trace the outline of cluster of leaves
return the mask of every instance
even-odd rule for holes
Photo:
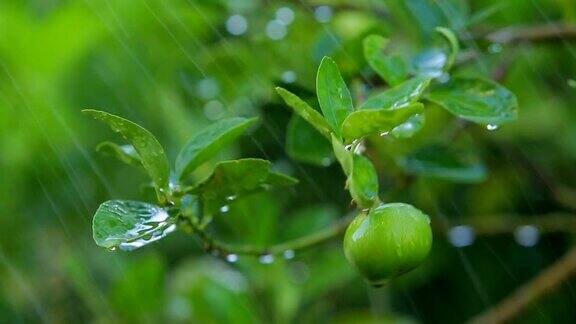
[[[273,172],[269,161],[250,158],[218,162],[209,176],[202,180],[194,182],[189,180],[189,176],[201,165],[216,155],[220,150],[234,141],[256,123],[257,119],[235,118],[224,119],[211,125],[194,135],[182,149],[176,158],[175,167],[171,170],[165,151],[156,138],[147,130],[135,123],[118,116],[96,110],[84,110],[85,113],[108,124],[115,131],[131,144],[121,146],[111,142],[105,142],[97,146],[99,150],[118,157],[121,161],[143,167],[152,180],[159,205],[138,201],[112,200],[102,203],[94,216],[93,225],[94,239],[98,245],[113,250],[118,247],[125,250],[132,250],[158,240],[171,233],[179,227],[190,227],[201,230],[208,224],[213,214],[231,201],[248,194],[268,189],[275,186],[289,186],[297,183],[296,179],[279,173]]]

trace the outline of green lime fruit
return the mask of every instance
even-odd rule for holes
[[[362,213],[353,220],[346,230],[344,241],[344,251],[347,259],[373,286],[380,286],[384,284],[390,279],[405,273],[417,267],[428,256],[432,243],[432,232],[428,216],[409,204],[399,203],[392,203],[388,204],[381,204],[373,208],[367,213]]]

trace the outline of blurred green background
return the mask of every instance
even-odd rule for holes
[[[180,322],[209,323],[315,323],[323,321],[342,323],[403,322],[459,323],[493,306],[560,257],[574,242],[573,227],[544,234],[533,220],[560,214],[569,220],[576,207],[576,111],[576,88],[576,40],[573,36],[532,41],[491,42],[486,34],[512,26],[536,26],[544,24],[576,24],[576,2],[569,0],[404,0],[297,1],[219,0],[83,0],[5,0],[0,2],[0,323],[54,322],[133,323]],[[226,241],[264,246],[310,233],[329,225],[352,210],[339,167],[298,162],[286,153],[285,137],[290,114],[273,91],[275,85],[282,85],[304,96],[313,96],[316,67],[325,54],[335,58],[355,96],[380,86],[362,56],[361,40],[372,32],[392,38],[399,50],[415,50],[431,42],[434,27],[440,25],[455,29],[470,57],[460,69],[498,78],[519,97],[519,120],[492,132],[474,124],[463,128],[451,115],[431,105],[425,128],[412,140],[380,139],[371,144],[372,157],[378,167],[384,199],[408,202],[428,213],[437,229],[433,250],[425,265],[380,290],[371,288],[346,264],[339,239],[269,264],[247,256],[230,265],[203,252],[195,238],[180,232],[160,242],[133,252],[109,252],[96,246],[91,237],[91,217],[100,202],[110,199],[142,199],[145,174],[95,152],[94,147],[103,140],[120,140],[105,127],[80,114],[82,108],[96,108],[124,116],[150,129],[165,146],[171,160],[190,136],[215,120],[231,116],[261,116],[260,126],[219,158],[259,157],[271,160],[276,168],[302,180],[296,188],[255,195],[231,205],[230,211],[215,221],[216,234]],[[411,175],[406,163],[418,149],[440,142],[452,148],[476,153],[488,174],[471,182],[443,171]],[[523,323],[567,322],[576,317],[576,282],[564,282],[561,288],[516,318]],[[526,227],[510,227],[498,234],[485,233],[472,226],[452,226],[498,219],[531,220]],[[328,164],[324,152],[314,152],[307,159],[317,164]],[[458,172],[469,172],[466,166],[450,165]]]

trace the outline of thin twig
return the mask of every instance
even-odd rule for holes
[[[518,316],[532,304],[536,302],[537,300],[559,288],[563,282],[565,282],[576,274],[576,247],[573,247],[558,261],[543,271],[534,279],[518,289],[500,303],[487,311],[472,319],[470,323],[480,324],[483,323],[505,323],[509,322]]]

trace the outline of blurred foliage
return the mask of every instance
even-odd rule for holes
[[[131,253],[111,253],[97,247],[91,239],[91,217],[100,202],[115,197],[134,200],[145,195],[154,200],[154,192],[141,187],[147,175],[93,150],[97,143],[109,138],[109,130],[80,114],[80,109],[97,107],[121,115],[148,127],[165,146],[171,162],[189,137],[223,117],[261,117],[261,126],[221,154],[220,158],[255,157],[273,161],[272,169],[301,179],[297,188],[261,193],[231,204],[228,213],[213,220],[222,240],[265,246],[328,226],[351,210],[350,199],[343,186],[345,178],[328,153],[293,147],[296,123],[273,88],[281,85],[306,100],[313,96],[317,66],[324,55],[334,57],[355,99],[384,86],[365,60],[363,39],[373,33],[391,38],[390,53],[417,53],[423,48],[438,45],[436,25],[453,29],[461,41],[462,53],[475,53],[461,68],[462,74],[480,74],[487,78],[504,68],[502,83],[519,97],[520,118],[493,131],[474,125],[464,127],[439,106],[427,106],[425,125],[412,139],[376,138],[367,148],[380,176],[380,190],[387,200],[410,202],[441,223],[488,215],[519,217],[574,210],[576,139],[575,89],[569,86],[568,79],[576,79],[575,40],[492,44],[480,35],[510,26],[576,22],[576,3],[569,0],[477,0],[357,0],[250,1],[231,0],[125,1],[9,0],[0,3],[0,322],[40,322],[151,323],[160,321],[214,323],[318,322],[322,320],[339,323],[404,322],[461,322],[495,304],[559,257],[575,240],[568,234],[545,235],[537,246],[528,248],[515,243],[513,233],[479,238],[471,246],[457,248],[437,233],[432,253],[423,266],[380,291],[368,287],[346,264],[339,239],[283,259],[263,260],[246,257],[229,264],[205,254],[191,237],[177,232],[172,238]],[[566,322],[574,318],[576,297],[569,281],[563,289],[539,303],[517,320],[524,322]],[[474,157],[455,155],[447,160],[455,169],[434,168],[432,175],[421,172],[421,163],[443,164],[445,160],[421,152],[438,145],[451,147],[455,154],[472,152]],[[215,164],[211,160],[194,173],[198,181],[207,177]]]

